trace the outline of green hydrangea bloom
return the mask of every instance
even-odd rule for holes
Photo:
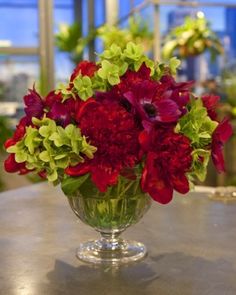
[[[71,124],[67,125],[65,128],[56,125],[54,121],[48,118],[44,118],[41,120],[33,118],[33,122],[38,128],[30,127],[32,126],[27,127],[25,136],[15,145],[8,148],[6,152],[15,153],[15,158],[18,163],[26,162],[26,167],[29,169],[34,169],[38,172],[42,171],[46,171],[48,180],[55,183],[64,173],[64,169],[70,165],[74,165],[84,161],[84,156],[92,158],[97,149],[86,141],[85,136],[82,136],[79,128]]]
[[[75,90],[76,90],[80,98],[84,101],[85,101],[93,95],[92,83],[90,78],[88,76],[84,76],[80,75],[78,76],[77,76],[73,82]]]
[[[197,177],[200,181],[204,181],[206,174],[206,170],[210,155],[210,150],[209,150],[212,139],[212,134],[216,128],[218,124],[216,121],[212,121],[208,115],[207,110],[203,105],[201,98],[192,98],[188,106],[189,110],[187,114],[180,118],[179,122],[176,127],[176,132],[182,133],[190,139],[193,150],[192,154],[193,162],[190,176]]]

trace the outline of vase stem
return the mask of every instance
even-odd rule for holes
[[[122,251],[126,246],[126,245],[125,241],[121,238],[119,237],[121,233],[121,232],[110,233],[104,232],[100,232],[101,236],[101,237],[97,242],[98,247],[103,251],[109,251],[113,250],[116,251],[120,250]]]

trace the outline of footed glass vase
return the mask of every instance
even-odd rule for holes
[[[76,255],[78,258],[86,262],[94,263],[113,264],[121,264],[139,260],[145,256],[147,252],[145,245],[139,242],[126,240],[120,237],[121,233],[128,227],[138,222],[150,207],[151,203],[151,198],[147,195],[140,193],[140,192],[133,195],[128,193],[116,195],[101,194],[93,196],[90,194],[79,191],[73,196],[67,198],[73,211],[79,219],[99,232],[101,236],[101,238],[97,240],[91,240],[81,244],[77,250]]]

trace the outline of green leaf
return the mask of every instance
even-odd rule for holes
[[[191,167],[192,173],[190,173],[191,176],[196,177],[201,181],[204,181],[206,177],[207,171],[207,166],[209,161],[210,155],[210,151],[201,149],[195,149],[192,154],[193,160],[192,169]]]
[[[44,162],[49,162],[50,160],[50,156],[48,152],[49,151],[42,151],[39,155],[39,159],[43,161]]]
[[[17,152],[15,155],[15,161],[18,163],[22,163],[26,161],[27,159],[27,154],[23,152]]]
[[[89,176],[89,174],[85,174],[85,175],[78,177],[69,177],[63,180],[61,184],[61,188],[65,195],[68,196],[73,196],[82,184],[86,181]]]
[[[47,174],[47,177],[48,181],[53,182],[57,180],[58,176],[57,170],[53,170],[53,171]]]
[[[169,64],[170,70],[172,75],[176,75],[177,71],[177,68],[180,66],[181,62],[180,60],[175,57],[172,57],[170,60]]]

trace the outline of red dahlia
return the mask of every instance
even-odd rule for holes
[[[132,167],[138,162],[140,154],[140,147],[138,138],[140,131],[136,124],[132,115],[116,101],[107,100],[97,101],[89,99],[80,110],[77,117],[82,134],[86,136],[92,145],[97,146],[97,151],[94,155],[94,159],[87,159],[84,164],[79,164],[74,167],[70,167],[66,169],[66,173],[73,176],[79,176],[84,174],[90,172],[93,181],[101,192],[105,192],[108,185],[113,185],[117,183],[118,176],[122,169],[129,167]]]

